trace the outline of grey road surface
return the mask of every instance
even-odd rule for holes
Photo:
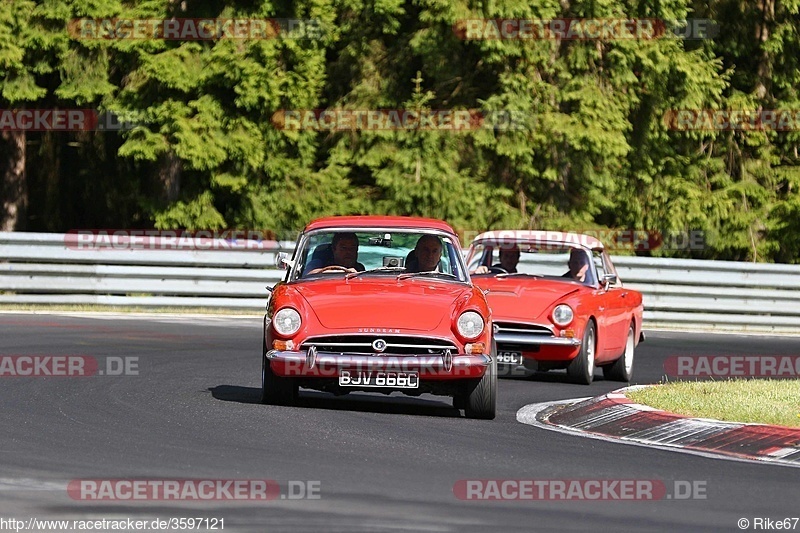
[[[75,377],[0,377],[0,519],[96,520],[195,517],[224,519],[224,531],[429,531],[433,532],[506,531],[741,531],[736,522],[745,517],[753,530],[757,518],[774,520],[800,516],[800,469],[718,460],[563,435],[517,423],[515,413],[525,404],[601,394],[621,386],[598,377],[592,386],[568,385],[564,374],[553,372],[526,379],[502,379],[499,384],[499,414],[494,421],[466,420],[443,398],[354,394],[340,398],[304,390],[299,407],[275,407],[258,404],[260,380],[260,320],[249,318],[140,318],[5,314],[0,316],[0,356],[88,356],[99,362],[101,371],[119,372],[118,362],[127,360],[138,375]],[[268,501],[90,501],[67,489],[81,480],[275,480],[282,496]],[[476,501],[457,498],[466,480],[621,480],[656,481],[672,498],[635,501]],[[800,339],[651,332],[636,354],[635,383],[659,382],[665,358],[678,354],[725,354],[800,355]],[[308,489],[315,498],[291,499]]]

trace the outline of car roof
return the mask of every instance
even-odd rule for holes
[[[546,242],[561,242],[599,251],[604,249],[603,243],[593,236],[583,234],[568,232],[540,230],[496,230],[482,233],[473,239],[473,243],[486,240],[504,243],[521,241]]]
[[[395,216],[334,216],[317,219],[311,222],[305,227],[305,232],[321,229],[327,229],[346,228],[350,227],[357,228],[396,228],[419,229],[433,229],[443,231],[455,235],[455,232],[450,225],[440,220],[436,219],[417,217]]]

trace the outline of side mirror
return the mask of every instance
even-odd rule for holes
[[[616,274],[604,274],[601,281],[603,286],[607,291],[610,285],[614,285],[617,283],[617,279],[618,279]]]
[[[284,252],[279,252],[276,256],[275,263],[277,268],[282,270],[286,270],[292,266],[292,262],[289,258],[288,253]]]

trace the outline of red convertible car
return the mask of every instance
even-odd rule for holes
[[[279,254],[278,263],[288,270],[284,280],[274,287],[264,319],[262,369],[262,403],[294,404],[300,387],[330,392],[337,395],[359,390],[388,394],[397,391],[414,397],[426,393],[453,397],[453,406],[463,410],[468,418],[495,418],[497,375],[490,311],[483,291],[471,284],[458,239],[452,228],[439,220],[404,217],[352,217],[328,217],[311,222],[300,235],[292,258]]]
[[[626,382],[631,380],[635,348],[644,337],[642,333],[642,294],[624,287],[602,243],[593,237],[573,233],[510,230],[483,233],[474,239],[468,252],[467,263],[474,283],[485,290],[493,314],[495,342],[497,346],[500,375],[525,375],[537,371],[566,368],[569,378],[576,383],[589,384],[593,381],[595,368],[601,366],[606,379]]]

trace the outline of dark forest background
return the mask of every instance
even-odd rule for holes
[[[58,233],[77,228],[262,229],[286,235],[321,215],[365,213],[419,215],[445,219],[461,231],[507,228],[557,229],[624,228],[665,232],[703,231],[708,245],[702,250],[648,252],[702,258],[786,262],[800,262],[800,131],[670,131],[663,118],[672,109],[800,109],[800,0],[722,0],[702,3],[682,0],[552,0],[520,1],[372,0],[226,1],[3,0],[0,15],[0,109],[95,109],[114,113],[133,124],[121,131],[47,132],[0,131],[1,229]],[[493,18],[551,19],[559,17],[685,19],[714,19],[720,32],[712,39],[573,40],[462,40],[452,28],[458,20]],[[189,41],[141,40],[78,40],[67,31],[71,19],[82,18],[285,18],[318,20],[324,30],[321,38]],[[462,109],[509,110],[531,119],[529,127],[514,130],[334,132],[277,130],[270,120],[278,110],[319,109]]]

